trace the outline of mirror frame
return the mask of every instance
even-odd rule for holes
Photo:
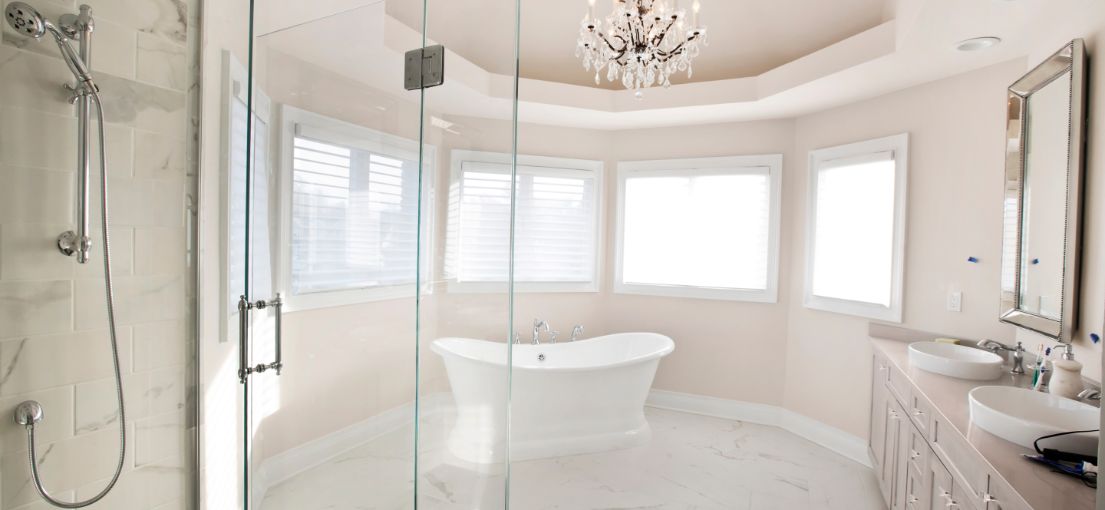
[[[1086,56],[1083,41],[1076,38],[1020,78],[1008,88],[1006,136],[1005,198],[1016,198],[1017,220],[1015,225],[1006,225],[1003,240],[1015,235],[1016,243],[1015,257],[1003,257],[1002,274],[1008,274],[1010,263],[1015,285],[1011,292],[1002,288],[1000,321],[1034,331],[1063,342],[1070,342],[1075,328],[1079,279],[1079,257],[1085,139]],[[1068,120],[1067,183],[1060,316],[1058,320],[1023,310],[1020,303],[1021,290],[1023,199],[1025,171],[1024,165],[1027,104],[1032,94],[1070,71],[1070,106]]]

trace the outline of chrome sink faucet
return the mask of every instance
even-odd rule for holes
[[[551,333],[551,328],[548,322],[544,320],[540,319],[534,319],[533,325],[532,338],[532,345],[540,345],[540,331],[543,327],[546,333]],[[555,336],[553,336],[553,343],[555,343]]]
[[[573,342],[579,339],[579,337],[583,334],[584,330],[584,325],[576,325],[573,329],[569,341]]]
[[[1025,350],[1021,341],[1017,343],[1015,347],[1011,347],[996,341],[987,339],[978,344],[980,348],[991,351],[996,354],[1000,351],[1008,351],[1014,367],[1009,372],[1015,374],[1025,374],[1024,363],[1024,354]]]

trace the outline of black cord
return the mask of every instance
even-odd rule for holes
[[[1098,432],[1100,429],[1064,432],[1042,436],[1036,439],[1033,444],[1035,451],[1046,458],[1049,457],[1048,452],[1066,453],[1051,449],[1044,450],[1040,448],[1039,443],[1042,440],[1057,437],[1075,434]],[[1087,486],[1096,489],[1097,485],[1097,473],[1093,472],[1083,472],[1075,476]],[[1080,457],[1086,459],[1091,459],[1096,466],[1097,457],[1077,454],[1068,454],[1068,455]],[[1074,474],[1052,467],[1052,471],[1059,473],[1071,475]]]

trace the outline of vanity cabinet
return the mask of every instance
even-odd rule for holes
[[[885,503],[890,510],[1033,510],[1008,483],[991,470],[988,464],[936,410],[902,373],[881,354],[873,356],[872,399],[869,451]]]

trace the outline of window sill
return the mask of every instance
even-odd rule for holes
[[[615,283],[614,294],[641,295],[663,297],[700,299],[762,303],[778,303],[776,289],[758,290],[731,289],[670,285],[659,285]]]

